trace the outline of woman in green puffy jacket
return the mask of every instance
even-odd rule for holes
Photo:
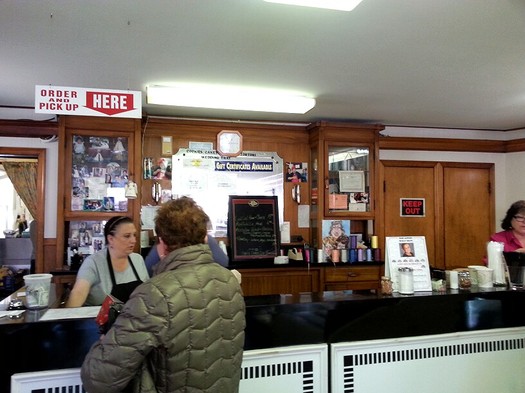
[[[112,328],[92,347],[83,364],[81,374],[84,387],[89,393],[134,392],[238,392],[239,386],[244,340],[245,316],[245,306],[239,282],[232,272],[215,262],[205,241],[208,217],[191,198],[183,197],[161,205],[155,220],[155,229],[159,239],[161,260],[156,266],[155,275],[148,281],[140,285],[133,293]]]

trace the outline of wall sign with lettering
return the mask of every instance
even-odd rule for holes
[[[209,234],[215,237],[227,237],[228,202],[231,195],[238,195],[246,197],[252,195],[275,196],[279,199],[279,221],[284,222],[284,204],[283,200],[284,188],[284,181],[283,160],[274,152],[245,151],[237,157],[221,157],[215,150],[203,151],[180,148],[172,158],[172,172],[177,181],[172,181],[172,197],[176,198],[183,195],[192,197],[204,210],[210,218],[211,226]]]
[[[278,201],[276,196],[229,196],[228,227],[228,235],[232,253],[232,261],[260,259],[269,259],[279,255],[280,239],[278,207]]]
[[[425,198],[400,198],[400,217],[425,217]]]
[[[35,85],[35,113],[44,113],[66,115],[73,115],[132,118],[142,118],[142,94],[140,91],[118,90],[113,90],[93,88],[70,87],[39,85]]]

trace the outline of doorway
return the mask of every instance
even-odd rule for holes
[[[15,147],[0,147],[0,158],[7,158],[11,160],[18,159],[34,159],[38,162],[37,169],[37,190],[36,188],[37,209],[33,218],[37,221],[36,230],[35,265],[35,270],[38,274],[44,271],[44,239],[45,217],[43,206],[44,206],[45,184],[44,180],[45,174],[46,153],[45,149]]]

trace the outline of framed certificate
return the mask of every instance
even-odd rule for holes
[[[339,171],[339,188],[341,192],[365,192],[365,175],[364,171]]]

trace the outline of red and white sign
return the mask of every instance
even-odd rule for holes
[[[135,118],[141,118],[142,114],[142,95],[140,91],[109,90],[105,89],[85,88],[50,86],[35,85],[35,112],[40,113],[74,115],[112,117]]]

